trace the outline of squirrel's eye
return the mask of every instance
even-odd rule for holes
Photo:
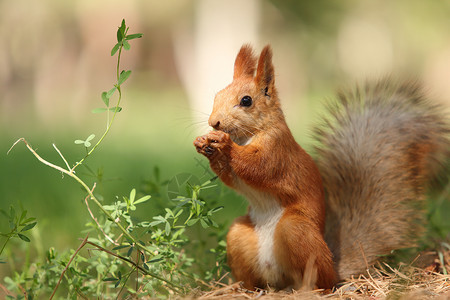
[[[249,96],[245,96],[241,99],[240,104],[240,106],[247,107],[251,106],[252,104],[252,98]]]

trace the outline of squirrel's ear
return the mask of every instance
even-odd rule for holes
[[[272,52],[271,47],[268,45],[263,48],[263,49],[260,55],[257,68],[255,80],[256,84],[260,90],[264,92],[265,94],[270,96],[275,89],[274,84],[275,83],[274,68],[272,62]]]
[[[248,44],[244,44],[241,48],[236,58],[234,68],[234,74],[233,79],[235,79],[242,76],[248,76],[253,77],[256,67],[256,59],[253,53],[252,47]]]

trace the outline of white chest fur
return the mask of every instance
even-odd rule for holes
[[[252,221],[255,226],[255,231],[258,238],[258,272],[269,285],[275,285],[281,278],[281,271],[275,259],[274,250],[274,235],[276,227],[280,219],[284,212],[284,208],[280,206],[277,200],[270,195],[255,190],[242,182],[239,182],[238,189],[247,199],[251,205],[249,213]]]

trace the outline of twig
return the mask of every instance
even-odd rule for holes
[[[68,170],[70,170],[70,167],[67,161],[60,151],[56,146],[54,143],[52,144],[55,149],[58,153],[65,163],[67,167]],[[76,172],[74,171],[73,171],[74,173]]]
[[[100,230],[108,241],[117,246],[120,245],[120,244],[116,242],[104,232],[103,228],[100,225],[97,219],[93,214],[89,206],[88,201],[88,200],[90,196],[88,194],[85,199],[86,206],[90,215],[97,225]],[[94,183],[94,185],[91,191],[93,193],[94,190],[96,186],[96,183]]]
[[[155,274],[150,272],[138,265],[136,263],[129,259],[106,249],[99,245],[89,241],[85,242],[91,245],[108,254],[125,261],[129,263],[138,269],[144,274],[148,275],[155,278],[168,284],[174,288],[178,291],[182,290],[182,287],[163,278]]]
[[[0,284],[0,287],[7,296],[11,296],[15,298],[16,297],[15,294],[14,294],[5,287],[4,285]]]
[[[71,177],[77,181],[88,193],[91,199],[108,218],[114,221],[114,222],[119,228],[126,237],[131,240],[134,241],[137,246],[143,250],[148,251],[146,252],[152,253],[146,246],[135,240],[127,230],[121,225],[120,220],[115,220],[112,216],[102,205],[99,201],[94,195],[91,190],[84,181],[81,180],[78,176],[74,174],[74,168],[67,170],[59,166],[49,162],[41,157],[37,153],[28,143],[24,138],[19,138],[13,145],[8,152],[9,153],[14,146],[20,142],[24,142],[27,147],[38,160],[44,164],[61,172]]]
[[[56,285],[50,298],[50,300],[53,298],[60,284],[65,273],[69,267],[74,258],[75,258],[80,250],[86,245],[88,238],[89,234],[88,233],[80,245],[70,259],[68,263],[64,269]]]

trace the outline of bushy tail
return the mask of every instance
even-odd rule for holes
[[[421,209],[428,184],[450,157],[450,124],[443,107],[427,102],[418,83],[408,83],[395,85],[386,80],[371,85],[367,85],[353,92],[339,94],[339,102],[329,108],[330,115],[324,118],[324,123],[316,128],[315,135],[319,145],[316,150],[318,155],[317,160],[323,179],[327,195],[327,221],[326,240],[335,257],[337,273],[341,279],[363,272],[367,265],[373,264],[379,255],[386,254],[395,249],[414,246],[423,229],[423,213]]]

